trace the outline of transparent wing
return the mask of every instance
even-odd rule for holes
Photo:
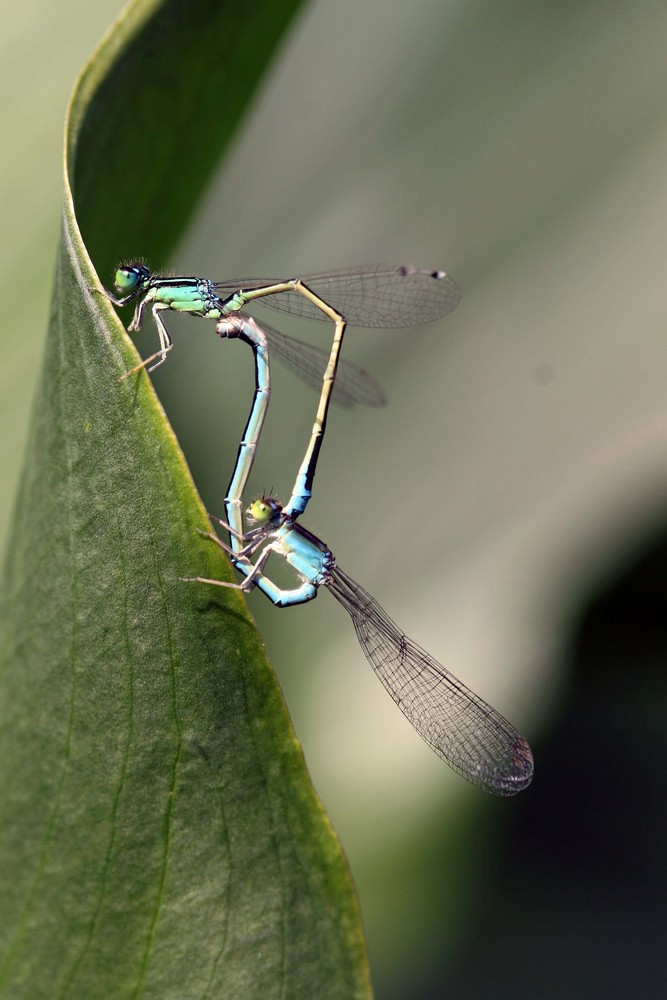
[[[528,743],[508,721],[402,633],[372,597],[335,565],[330,571],[327,586],[351,616],[360,643],[370,663],[386,689],[425,742],[456,771],[466,779],[495,795],[512,795],[527,787],[533,775],[533,757]]]
[[[351,269],[308,275],[298,275],[307,286],[328,304],[343,315],[350,324],[368,328],[394,329],[421,325],[437,319],[453,311],[460,301],[461,293],[455,281],[441,270],[417,269],[407,265],[379,265],[363,266]],[[255,301],[254,305],[264,305],[296,316],[323,321],[330,321],[315,305],[299,293],[285,292]],[[213,285],[222,298],[237,291],[261,288],[286,279],[268,279],[246,278],[227,281]]]
[[[310,386],[317,391],[321,390],[323,377],[329,357],[329,352],[288,336],[262,321],[260,326],[267,336],[272,356],[276,357]],[[362,368],[350,362],[340,359],[338,365],[332,398],[334,402],[345,407],[360,404],[377,407],[385,404],[386,398],[384,391],[378,382]]]

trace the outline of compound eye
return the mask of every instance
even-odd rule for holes
[[[126,293],[134,290],[137,286],[139,281],[139,277],[136,269],[125,267],[121,267],[116,271],[115,278],[115,287],[119,292]]]
[[[273,498],[263,497],[254,500],[248,508],[248,514],[258,524],[266,524],[273,520],[280,513],[281,507]]]
[[[115,286],[118,292],[124,294],[128,294],[150,279],[150,273],[147,267],[142,264],[132,263],[127,265],[123,265],[117,269],[115,276]]]

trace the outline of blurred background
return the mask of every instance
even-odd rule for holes
[[[246,274],[282,276],[373,261],[405,262],[449,270],[464,290],[458,311],[438,325],[410,332],[349,331],[344,354],[380,378],[390,399],[384,410],[333,412],[305,525],[329,542],[341,566],[369,590],[407,633],[516,724],[533,745],[537,769],[532,787],[514,800],[491,800],[452,774],[421,742],[370,672],[346,615],[325,592],[309,606],[279,613],[257,594],[249,599],[285,695],[314,782],[343,844],[358,888],[378,1000],[427,1000],[438,997],[664,997],[665,843],[667,587],[667,299],[663,274],[667,248],[667,9],[663,3],[572,3],[417,0],[319,0],[306,6],[265,80],[252,112],[175,259],[150,265],[219,279]],[[7,538],[32,397],[40,367],[59,221],[62,121],[74,77],[119,8],[109,0],[84,5],[66,0],[53,8],[28,2],[5,15],[0,76],[4,84],[2,197],[4,296],[0,513]],[[153,378],[209,511],[219,514],[253,388],[248,348],[218,341],[211,325],[177,317],[168,320],[176,348]],[[315,395],[276,366],[270,415],[251,486],[287,496],[313,421]],[[280,329],[328,347],[329,329],[279,318]],[[155,331],[147,322],[137,344],[146,355],[156,349]],[[118,247],[119,258],[141,255],[142,247]]]

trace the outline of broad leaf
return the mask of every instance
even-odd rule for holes
[[[243,112],[296,3],[191,1],[133,4],[113,27],[77,84],[69,114],[62,235],[46,354],[3,587],[2,698],[0,708],[0,996],[10,998],[290,998],[350,998],[370,995],[357,909],[344,859],[310,784],[280,695],[244,602],[236,593],[180,583],[178,577],[195,572],[227,579],[231,571],[219,551],[195,534],[207,522],[178,446],[145,374],[118,382],[137,357],[114,311],[98,291],[120,249],[133,248],[165,260]]]

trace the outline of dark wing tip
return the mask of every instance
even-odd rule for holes
[[[502,796],[512,796],[528,787],[532,780],[534,769],[533,754],[527,741],[522,737],[518,735],[512,748],[511,757],[507,766],[500,771],[490,776],[480,776],[479,784],[488,791],[495,795]]]

